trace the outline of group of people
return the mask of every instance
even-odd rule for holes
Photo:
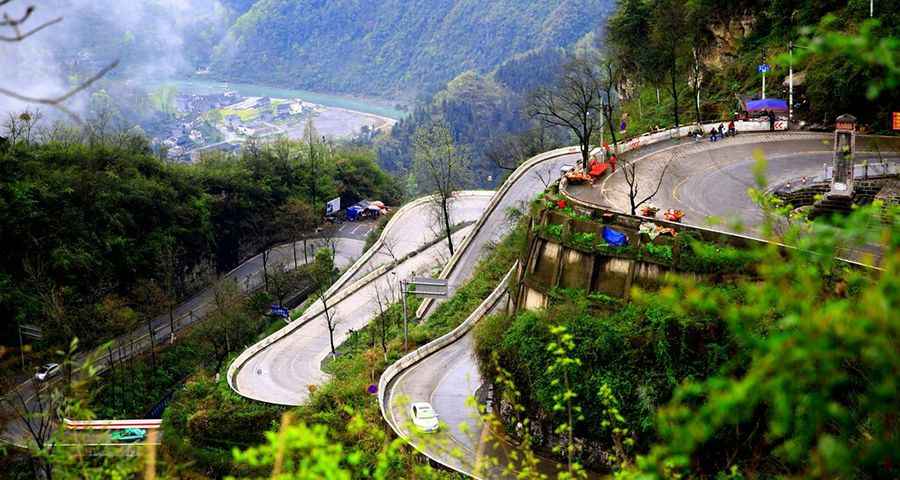
[[[727,131],[725,124],[721,123],[716,127],[711,128],[709,132],[709,137],[711,142],[716,142],[728,136],[735,136],[737,133],[734,120],[731,120],[727,126]],[[694,133],[695,141],[700,141],[704,134],[702,128],[698,128]]]

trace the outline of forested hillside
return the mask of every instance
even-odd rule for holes
[[[260,0],[238,20],[215,51],[212,66],[214,74],[228,79],[281,85],[315,90],[384,96],[403,96],[436,89],[462,72],[469,70],[486,73],[517,54],[538,48],[571,45],[598,27],[613,3],[609,0],[558,0],[535,2],[508,0],[485,2],[470,0],[390,0],[378,2],[299,0]]]
[[[342,193],[355,197],[376,197],[392,203],[399,201],[394,182],[375,165],[374,156],[368,151],[340,149],[328,153],[322,145],[311,150],[289,143],[246,149],[241,157],[210,157],[196,165],[171,165],[154,157],[144,139],[125,136],[85,143],[57,138],[41,143],[18,137],[0,146],[0,244],[5,245],[0,262],[0,344],[14,344],[16,320],[44,326],[46,343],[55,347],[76,337],[86,346],[130,330],[139,319],[158,315],[161,306],[181,299],[260,250],[287,239],[288,224],[296,224],[298,208],[308,207],[312,212],[324,211],[324,200]]]
[[[842,113],[853,113],[873,131],[890,130],[890,113],[900,101],[897,91],[882,79],[895,78],[898,58],[896,41],[900,19],[900,2],[874,2],[875,20],[869,21],[871,3],[863,0],[778,2],[747,0],[722,3],[709,0],[621,0],[608,25],[606,38],[607,54],[617,63],[621,95],[636,131],[655,125],[670,126],[677,122],[683,125],[701,120],[710,121],[729,118],[738,107],[738,98],[760,97],[762,77],[756,69],[761,64],[769,64],[767,96],[788,99],[788,73],[792,63],[795,74],[795,119],[826,126]],[[831,37],[845,33],[858,36],[855,45],[825,49]],[[882,85],[879,93],[868,88],[875,84]],[[878,102],[873,102],[875,92],[882,94]],[[793,45],[793,62],[790,54]]]

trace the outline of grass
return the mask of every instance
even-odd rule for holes
[[[236,109],[224,108],[220,110],[223,119],[231,115],[236,115],[240,118],[242,122],[248,122],[258,118],[260,113],[255,109]]]

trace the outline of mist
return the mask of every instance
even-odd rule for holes
[[[224,33],[236,14],[217,0],[60,0],[15,0],[0,8],[0,14],[7,13],[13,18],[21,17],[31,4],[35,7],[34,15],[20,28],[23,33],[61,16],[63,20],[19,42],[0,42],[0,87],[31,97],[50,98],[63,94],[116,60],[121,63],[97,87],[116,84],[135,89],[148,89],[153,84],[182,76],[203,67],[212,49]],[[0,94],[0,116],[35,106]],[[88,107],[91,92],[87,91],[70,99],[65,106],[79,113],[84,113]],[[0,29],[0,35],[13,37],[14,33],[9,27]],[[55,115],[50,107],[42,106],[41,110],[51,116]]]

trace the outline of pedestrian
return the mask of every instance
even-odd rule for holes
[[[725,137],[725,128],[723,123],[719,123],[721,124],[718,127],[718,134],[720,139]]]
[[[773,111],[769,111],[768,113],[768,117],[770,129],[770,133],[775,131],[775,115]]]
[[[711,142],[715,142],[718,140],[717,135],[717,131],[715,128],[711,128],[710,133],[710,140]]]
[[[612,154],[609,161],[611,170],[611,172],[615,172],[617,163],[617,156],[614,154]]]
[[[728,128],[728,132],[729,136],[735,136],[736,134],[736,128],[734,120],[732,119],[729,123]]]

